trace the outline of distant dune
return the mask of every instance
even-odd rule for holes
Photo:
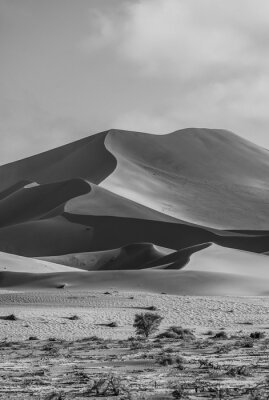
[[[54,264],[50,262],[42,261],[23,257],[0,252],[0,272],[6,271],[14,273],[32,273],[36,274],[53,273],[62,273],[76,271],[81,270],[70,267]]]
[[[133,290],[136,284],[142,290],[197,294],[206,293],[234,294],[237,285],[239,294],[267,293],[264,287],[269,284],[267,269],[269,249],[269,152],[227,131],[190,128],[164,135],[156,135],[118,130],[109,130],[31,157],[0,166],[0,258],[0,285],[13,287],[54,287],[56,280],[66,280],[71,287],[103,287],[110,282],[117,287]]]
[[[54,289],[65,284],[66,289],[106,290],[112,287],[114,290],[135,291],[142,291],[154,293],[162,293],[182,295],[204,295],[209,296],[234,295],[238,296],[253,295],[269,295],[268,280],[261,277],[245,276],[233,274],[223,273],[193,271],[157,270],[141,270],[139,271],[118,271],[74,272],[39,274],[29,273],[0,272],[0,288],[16,289],[23,290],[43,290]]]

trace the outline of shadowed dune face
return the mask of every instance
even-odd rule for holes
[[[7,225],[11,225],[44,217],[49,213],[58,208],[58,213],[62,213],[64,210],[64,205],[66,202],[74,197],[90,192],[91,188],[87,183],[81,179],[74,179],[72,180],[26,188],[24,187],[11,193],[0,201],[0,227]]]
[[[98,134],[90,136],[78,141],[28,158],[4,165],[0,167],[0,190],[2,191],[22,180],[34,181],[40,184],[45,183],[49,183],[76,178],[84,178],[94,183],[99,183],[112,173],[116,166],[116,160],[110,152],[104,147],[104,142],[107,132],[103,132]]]
[[[196,226],[180,223],[172,223],[129,218],[81,215],[65,213],[61,216],[7,226],[0,229],[0,250],[29,257],[38,257],[83,252],[93,252],[116,249],[134,243],[146,242],[174,250],[181,250],[187,247],[199,245],[204,243],[211,242],[227,247],[260,253],[264,253],[269,247],[269,236],[251,236],[238,233],[223,232],[219,230],[209,230]]]
[[[267,257],[249,253],[269,253],[269,209],[267,204],[269,192],[269,152],[227,131],[203,129],[186,129],[166,135],[152,135],[140,133],[114,130],[103,132],[47,152],[0,167],[0,251],[13,254],[0,257],[0,287],[55,287],[57,282],[66,280],[71,287],[102,288],[109,284],[122,289],[136,289],[177,294],[237,294],[233,279],[238,287],[238,294],[266,294],[269,280],[267,269]],[[43,259],[38,261],[30,259],[27,265],[25,259],[14,255]]]

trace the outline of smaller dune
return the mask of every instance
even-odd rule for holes
[[[251,253],[246,251],[239,250],[222,247],[215,244],[212,244],[211,246],[202,250],[197,253],[192,255],[186,270],[197,271],[225,273],[230,273],[242,276],[247,276],[255,278],[261,278],[267,280],[269,279],[269,260],[267,255]]]
[[[77,271],[79,270],[71,267],[64,266],[45,261],[42,261],[25,257],[15,255],[6,253],[0,252],[0,272],[28,273],[40,274],[53,273],[63,273],[68,272]]]
[[[10,272],[0,272],[0,288],[16,290],[41,290],[56,289],[63,285],[73,290],[107,290],[107,288],[112,287],[116,290],[156,293],[164,293],[178,295],[211,296],[260,296],[269,294],[269,280],[262,277],[244,276],[235,274],[200,271],[149,270],[140,270],[138,271],[113,271],[77,272],[53,273],[41,274]]]
[[[68,254],[59,256],[43,257],[39,259],[70,266],[76,267],[90,271],[107,270],[131,270],[142,269],[147,264],[151,265],[152,262],[157,262],[163,258],[167,253],[173,252],[173,250],[165,249],[160,250],[151,243],[134,243],[123,247],[110,250],[95,252],[91,252]]]
[[[161,248],[150,243],[134,243],[117,249],[97,252],[92,252],[69,254],[59,256],[43,257],[40,259],[90,271],[119,270],[135,270],[152,268],[159,269],[182,269],[190,260],[192,254],[208,247],[212,244],[211,243],[207,243],[186,248],[178,251],[174,251],[170,249]]]

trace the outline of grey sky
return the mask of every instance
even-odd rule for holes
[[[186,127],[207,127],[228,129],[269,149],[269,4],[268,0],[56,0],[0,0],[0,49],[1,53],[0,74],[0,163],[11,161],[69,142],[99,131],[114,128],[144,131],[154,133],[165,133]]]

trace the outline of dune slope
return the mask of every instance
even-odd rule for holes
[[[2,191],[22,180],[34,181],[40,184],[45,183],[49,183],[76,178],[84,178],[94,183],[98,183],[105,179],[116,167],[116,160],[112,154],[104,147],[104,142],[107,132],[102,132],[77,141],[43,153],[11,163],[4,165],[0,167],[0,190]]]
[[[0,287],[45,288],[54,288],[57,283],[66,281],[70,287],[104,288],[109,285],[123,289],[134,289],[181,294],[266,294],[269,281],[267,264],[268,256],[249,253],[269,253],[269,152],[227,131],[214,129],[185,129],[165,135],[156,135],[116,130],[105,131],[49,151],[24,159],[0,167],[0,251],[9,253],[0,255]],[[16,258],[13,254],[31,258]],[[43,259],[38,262],[31,257]]]
[[[269,210],[267,206],[267,201],[269,193],[269,152],[247,141],[228,131],[207,129],[185,129],[166,135],[153,135],[115,130],[110,131],[105,140],[106,148],[117,158],[117,166],[115,170],[101,185],[111,191],[179,219],[203,225],[224,229],[268,229]]]
[[[0,252],[0,272],[7,272],[30,273],[38,274],[55,273],[61,273],[78,271],[79,270],[71,267],[64,266],[41,260],[37,260],[23,257],[6,253]]]
[[[156,270],[142,270],[138,271],[110,271],[84,272],[60,273],[38,274],[28,273],[0,272],[0,288],[4,288],[26,290],[43,290],[54,289],[64,284],[68,289],[105,290],[112,288],[117,290],[132,291],[142,291],[156,293],[162,293],[182,295],[204,295],[208,296],[213,295],[217,296],[220,295],[251,295],[255,296],[260,295],[268,295],[268,280],[258,277],[243,276],[234,274],[222,273],[192,271]]]

